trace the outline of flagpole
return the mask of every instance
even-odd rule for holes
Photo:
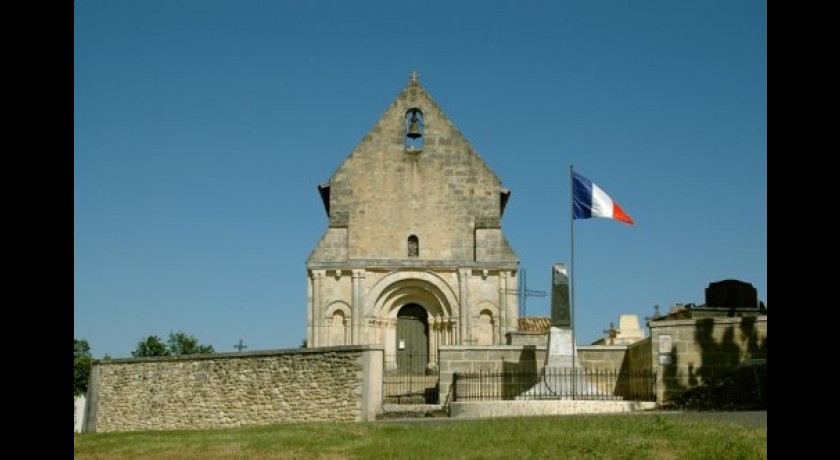
[[[570,319],[572,343],[572,373],[573,377],[572,384],[572,400],[575,396],[575,364],[576,348],[575,344],[574,301],[574,279],[576,278],[574,264],[574,192],[573,165],[570,163],[570,173],[569,177],[570,181],[570,238],[571,247],[570,278]]]

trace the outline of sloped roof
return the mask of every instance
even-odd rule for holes
[[[520,332],[536,332],[547,333],[550,329],[550,317],[518,317],[518,328]]]

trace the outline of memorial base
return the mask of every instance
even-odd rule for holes
[[[546,361],[540,381],[515,399],[517,400],[552,399],[604,399],[605,395],[609,400],[609,394],[600,390],[590,383],[586,377],[577,355],[577,349],[574,343],[572,330],[568,328],[551,327],[549,332]]]

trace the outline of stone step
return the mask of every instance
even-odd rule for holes
[[[449,417],[448,410],[444,407],[440,405],[418,404],[384,404],[382,413],[378,414],[375,419],[380,420],[417,418],[430,417]]]

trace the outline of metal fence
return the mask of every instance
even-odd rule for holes
[[[385,368],[383,378],[383,395],[385,404],[439,404],[439,374],[437,361],[431,363],[425,355],[410,356],[402,355],[385,355]]]
[[[628,372],[624,371],[573,369],[548,369],[544,372],[516,372],[484,371],[469,373],[455,373],[453,379],[452,400],[460,402],[506,400],[601,400],[656,401],[655,389],[656,375],[654,371]]]

